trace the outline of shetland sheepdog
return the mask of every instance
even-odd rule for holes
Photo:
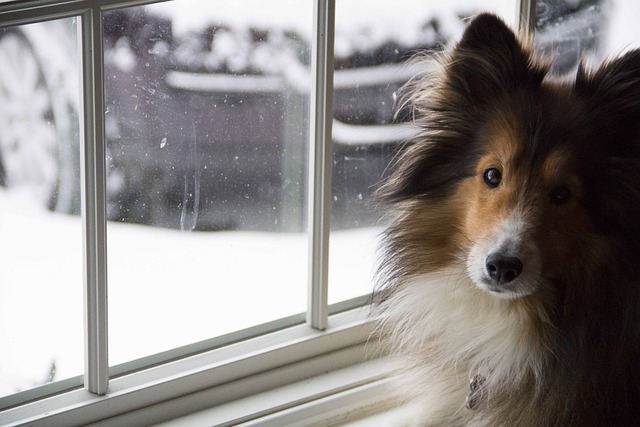
[[[383,235],[377,279],[380,331],[398,365],[399,393],[421,411],[416,425],[457,426],[599,426],[640,425],[640,50],[631,51],[594,69],[579,64],[574,80],[561,80],[551,75],[550,62],[533,55],[530,41],[522,41],[498,17],[485,13],[472,19],[458,44],[438,61],[437,71],[409,85],[408,103],[419,132],[398,157],[393,171],[378,193],[388,205],[391,221]]]

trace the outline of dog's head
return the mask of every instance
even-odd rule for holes
[[[476,286],[496,296],[511,299],[530,295],[571,275],[587,275],[607,264],[611,246],[617,241],[636,239],[630,245],[637,251],[640,222],[640,51],[632,51],[588,74],[581,66],[575,82],[560,82],[549,77],[547,69],[499,18],[483,13],[470,22],[459,44],[444,58],[440,72],[410,85],[410,102],[421,132],[399,158],[395,171],[379,193],[400,207],[398,216],[388,231],[387,257],[396,259],[382,266],[391,278],[423,274],[454,263],[464,264],[468,274]]]

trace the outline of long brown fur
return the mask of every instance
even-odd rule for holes
[[[439,71],[411,84],[407,101],[421,132],[405,149],[378,196],[388,204],[392,221],[384,235],[378,277],[380,332],[399,364],[399,396],[415,403],[421,412],[416,425],[541,426],[620,426],[640,424],[640,84],[640,51],[633,50],[590,71],[581,66],[574,81],[558,81],[549,76],[548,67],[497,17],[483,13],[471,21],[458,45],[442,59]],[[515,280],[506,283],[490,281],[488,256],[501,251],[520,258],[524,267]],[[501,173],[496,187],[487,184],[486,175],[491,168]],[[472,392],[469,383],[480,378],[482,384]]]

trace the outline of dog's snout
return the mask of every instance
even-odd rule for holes
[[[499,254],[492,254],[487,257],[486,262],[486,269],[490,277],[496,284],[500,285],[508,283],[514,280],[522,273],[523,265],[520,259],[516,257]]]

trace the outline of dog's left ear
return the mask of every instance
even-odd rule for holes
[[[480,106],[493,101],[502,94],[509,93],[521,85],[540,85],[547,71],[546,67],[535,64],[533,57],[528,48],[523,46],[512,30],[499,18],[494,15],[485,13],[474,17],[465,30],[461,40],[454,49],[451,56],[447,73],[447,81],[451,88],[475,105]]]
[[[588,116],[595,127],[599,146],[594,148],[603,155],[626,158],[633,157],[640,157],[640,49],[635,49],[613,60],[606,62],[594,72],[587,72],[583,65],[579,67],[576,79],[575,89],[578,96],[585,101]]]

